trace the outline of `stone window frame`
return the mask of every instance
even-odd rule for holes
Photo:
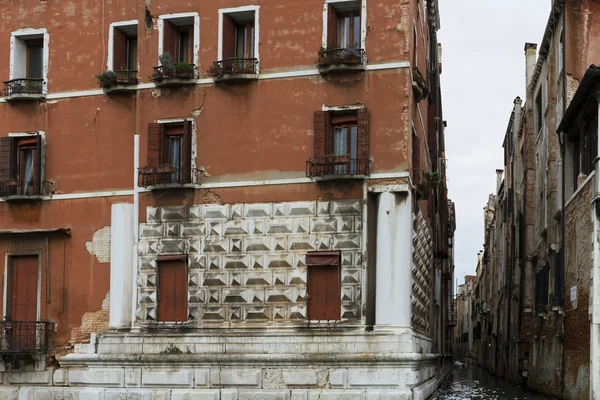
[[[112,70],[119,69],[118,65],[115,69],[114,62],[114,33],[115,29],[123,28],[136,27],[136,32],[139,25],[138,20],[131,20],[127,21],[123,21],[115,22],[111,23],[109,27],[109,31],[107,59],[107,70]],[[139,65],[139,58],[137,63],[135,63]],[[140,36],[136,33],[136,37]]]
[[[352,3],[359,2],[360,6],[361,22],[361,31],[360,35],[361,41],[361,49],[366,52],[367,21],[367,0],[325,0],[323,7],[323,21],[322,44],[322,48],[327,48],[329,40],[328,35],[328,12],[330,6],[335,7],[336,4],[348,3]]]
[[[158,50],[157,61],[159,66],[161,65],[160,58],[164,50],[164,22],[170,20],[186,18],[193,18],[194,22],[193,27],[193,54],[192,61],[197,69],[199,66],[200,34],[200,17],[198,12],[188,12],[184,13],[163,14],[158,17]]]
[[[247,13],[254,12],[254,57],[257,61],[256,69],[256,73],[259,73],[260,69],[260,55],[259,51],[260,45],[260,23],[259,14],[260,6],[256,5],[252,5],[248,6],[244,6],[229,8],[218,9],[218,51],[217,60],[223,60],[223,42],[224,16],[226,15],[240,13]]]
[[[17,41],[22,41],[30,39],[43,39],[42,70],[42,74],[43,84],[42,89],[43,93],[47,93],[48,87],[48,80],[47,76],[49,67],[49,35],[46,28],[35,29],[29,28],[21,29],[11,32],[10,43],[10,55],[9,76],[9,80],[22,78],[26,77],[17,75],[17,52],[19,51],[17,48]]]

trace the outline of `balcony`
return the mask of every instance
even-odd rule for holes
[[[4,82],[4,96],[7,101],[14,101],[18,100],[25,101],[36,101],[46,99],[46,92],[44,86],[45,82],[43,79],[23,78],[18,79],[14,79]]]
[[[197,77],[196,66],[192,64],[183,63],[179,63],[174,66],[169,67],[161,66],[154,67],[154,72],[151,77],[151,79],[157,87],[172,86],[178,86],[195,85]]]
[[[314,158],[307,161],[306,168],[306,173],[307,177],[319,180],[350,179],[360,179],[369,175],[370,164],[370,160],[366,158],[353,159],[348,157],[338,156],[333,157]]]
[[[49,348],[49,338],[50,334],[54,329],[54,324],[47,321],[18,321],[6,320],[0,322],[0,355],[37,354],[43,354],[47,352]]]
[[[11,201],[35,201],[42,200],[49,197],[52,191],[52,183],[47,181],[28,181],[12,180],[0,182],[0,198],[8,202]]]
[[[316,66],[320,74],[328,74],[334,72],[360,72],[366,69],[367,60],[365,51],[363,49],[351,48],[340,48],[336,49],[320,49],[318,59]]]
[[[138,186],[153,190],[179,189],[184,188],[193,188],[199,181],[199,179],[202,175],[202,171],[195,169],[178,169],[168,165],[155,167],[149,166],[140,168],[138,175]]]
[[[116,71],[106,71],[96,76],[99,85],[106,94],[113,93],[119,93],[135,91],[139,80],[137,76],[137,70],[118,70]]]
[[[428,199],[430,192],[434,189],[438,187],[440,182],[439,173],[435,172],[429,173],[422,169],[413,168],[411,178],[413,186],[415,187],[417,200],[424,200]]]
[[[447,317],[446,326],[448,328],[452,328],[456,326],[457,324],[457,308],[456,304],[452,304],[447,312],[448,313]],[[452,300],[451,296],[449,299]]]
[[[239,81],[258,80],[258,59],[254,58],[228,58],[214,62],[210,70],[210,74],[215,82],[232,81]]]

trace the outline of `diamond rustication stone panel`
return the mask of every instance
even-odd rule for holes
[[[307,252],[340,250],[341,254],[341,282],[342,320],[356,320],[361,318],[362,262],[362,200],[345,200],[341,201],[307,201],[280,203],[208,204],[182,206],[146,207],[147,222],[139,226],[140,242],[138,248],[139,255],[137,320],[141,322],[155,322],[158,299],[160,256],[188,256],[188,319],[201,326],[229,326],[236,323],[305,323],[307,318],[308,281]],[[413,296],[419,296],[425,288],[413,285]],[[420,285],[424,277],[414,280]],[[418,304],[420,310],[429,303]]]
[[[411,321],[414,328],[424,332],[428,332],[431,325],[431,300],[428,294],[432,291],[431,281],[432,283],[431,269],[433,254],[433,247],[431,233],[423,216],[420,212],[418,215],[413,215],[413,254],[412,277],[412,293],[411,300],[412,312]]]

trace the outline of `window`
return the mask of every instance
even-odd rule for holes
[[[368,175],[369,165],[369,127],[368,110],[364,108],[352,110],[345,110],[341,108],[340,110],[316,112],[314,118],[314,156],[310,163],[311,169],[308,176],[336,175]]]
[[[364,48],[362,29],[361,1],[342,1],[325,5],[327,9],[326,19],[327,23],[327,28],[324,39],[324,47],[329,48],[355,48],[359,49]]]
[[[15,93],[42,94],[46,92],[46,77],[48,66],[48,50],[47,45],[49,37],[45,29],[26,29],[11,33],[11,48],[10,81],[16,80],[20,81],[8,86],[15,86],[10,88]]]
[[[536,273],[535,284],[535,296],[536,312],[545,312],[548,304],[549,296],[549,266],[544,266]]]
[[[558,63],[557,61],[558,69],[558,80],[560,80],[562,76],[562,74],[564,67],[564,51],[565,35],[564,26],[561,26],[559,38],[558,42],[557,55]]]
[[[258,72],[258,50],[259,46],[258,35],[258,18],[259,6],[248,6],[246,7],[223,9],[219,9],[219,38],[218,57],[217,68],[223,68],[222,73],[236,73],[254,74]]]
[[[180,63],[184,63],[194,65],[198,65],[197,52],[199,45],[199,18],[197,13],[187,13],[174,16],[159,16],[159,57],[168,52],[171,56],[175,64]]]
[[[158,313],[157,317],[159,322],[186,322],[188,319],[188,308],[187,267],[185,259],[176,255],[175,257],[166,257],[158,260]]]
[[[540,131],[541,132],[543,125],[543,113],[542,96],[542,92],[543,91],[539,90],[538,91],[535,102],[535,115],[536,129],[539,135]]]
[[[341,279],[340,256],[340,252],[311,252],[306,255],[306,262],[308,269],[308,294],[307,315],[309,320],[341,320]]]
[[[45,194],[43,181],[43,138],[41,134],[36,133],[34,134],[25,134],[18,136],[7,137],[0,139],[0,184],[2,195],[40,195]]]
[[[418,136],[414,126],[412,128],[412,167],[414,170],[418,170],[421,168],[420,155],[420,140]]]
[[[182,122],[164,123],[150,123],[148,129],[148,159],[147,164],[155,169],[144,179],[151,180],[141,184],[144,186],[155,184],[182,184],[191,183],[192,171],[191,159],[192,145],[192,121],[180,121]]]
[[[573,190],[576,190],[582,180],[589,175],[594,169],[594,160],[598,152],[597,147],[598,137],[597,133],[598,121],[598,117],[596,113],[591,113],[589,118],[581,122],[582,126],[577,136],[570,138],[570,145],[573,150],[572,165],[572,169],[574,174],[573,179],[574,185]]]
[[[109,47],[108,70],[123,71],[137,71],[137,21],[131,21],[129,22],[111,24],[109,38],[109,43],[111,43],[111,47]]]

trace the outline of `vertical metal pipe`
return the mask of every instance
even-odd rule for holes
[[[137,296],[137,286],[138,260],[138,255],[137,251],[138,245],[139,208],[139,189],[137,179],[138,179],[139,161],[139,136],[137,133],[134,137],[134,167],[133,172],[134,196],[133,225],[134,247],[133,251],[132,270],[132,302],[131,327],[133,330],[136,320]]]

